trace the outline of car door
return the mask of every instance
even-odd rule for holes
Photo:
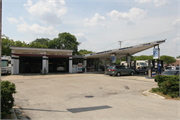
[[[120,71],[121,75],[124,75],[126,73],[125,70],[125,66],[120,66],[119,69],[119,73]]]
[[[129,74],[130,74],[131,70],[131,69],[126,66],[125,65],[125,70],[124,70],[126,75]]]

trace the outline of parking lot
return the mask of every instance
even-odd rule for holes
[[[179,118],[178,114],[179,108],[179,101],[173,100],[166,100],[155,98],[149,97],[142,95],[142,91],[149,90],[154,87],[157,87],[157,83],[152,79],[146,79],[147,75],[122,76],[118,77],[114,76],[115,77],[102,74],[52,74],[47,75],[29,74],[24,74],[22,75],[16,75],[2,76],[2,80],[8,80],[15,83],[17,92],[14,96],[15,100],[15,105],[20,106],[26,114],[32,119],[52,119],[70,119],[68,120],[81,119],[118,119],[126,120],[143,119],[157,119],[170,120]]]

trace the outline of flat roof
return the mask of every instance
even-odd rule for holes
[[[26,51],[24,50],[33,51],[41,51],[54,52],[71,52],[72,54],[73,50],[60,49],[56,49],[44,48],[37,48],[23,47],[17,47],[11,46],[10,49],[15,50],[22,50]]]
[[[126,57],[127,53],[128,54],[132,55],[137,53],[151,48],[160,44],[165,43],[166,39],[164,40],[160,40],[152,42],[140,44],[139,45],[131,46],[126,47],[122,48],[115,49],[103,51],[89,54],[84,55],[84,58],[110,58],[111,54],[114,53],[116,54],[116,58],[121,58]]]

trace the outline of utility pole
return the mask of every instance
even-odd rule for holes
[[[118,41],[120,44],[120,49],[121,47],[121,42],[124,42],[122,41]],[[121,63],[121,58],[120,60],[120,65]]]
[[[2,0],[0,0],[0,61],[1,59],[1,51],[2,47],[1,46],[1,41],[2,27]],[[0,82],[1,80],[1,60],[0,62]]]
[[[124,42],[122,41],[118,41],[120,44],[120,49],[121,47],[121,42]]]

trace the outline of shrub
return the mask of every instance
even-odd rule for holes
[[[166,95],[168,94],[169,95],[173,98],[176,97],[176,98],[179,97],[179,75],[173,75],[169,76],[157,76],[156,78],[158,83],[159,89],[159,91]]]
[[[8,81],[2,81],[1,84],[1,118],[3,119],[9,114],[11,114],[10,109],[12,109],[14,101],[13,94],[16,93],[15,86],[15,84]]]
[[[159,92],[159,88],[152,88],[152,92]]]

